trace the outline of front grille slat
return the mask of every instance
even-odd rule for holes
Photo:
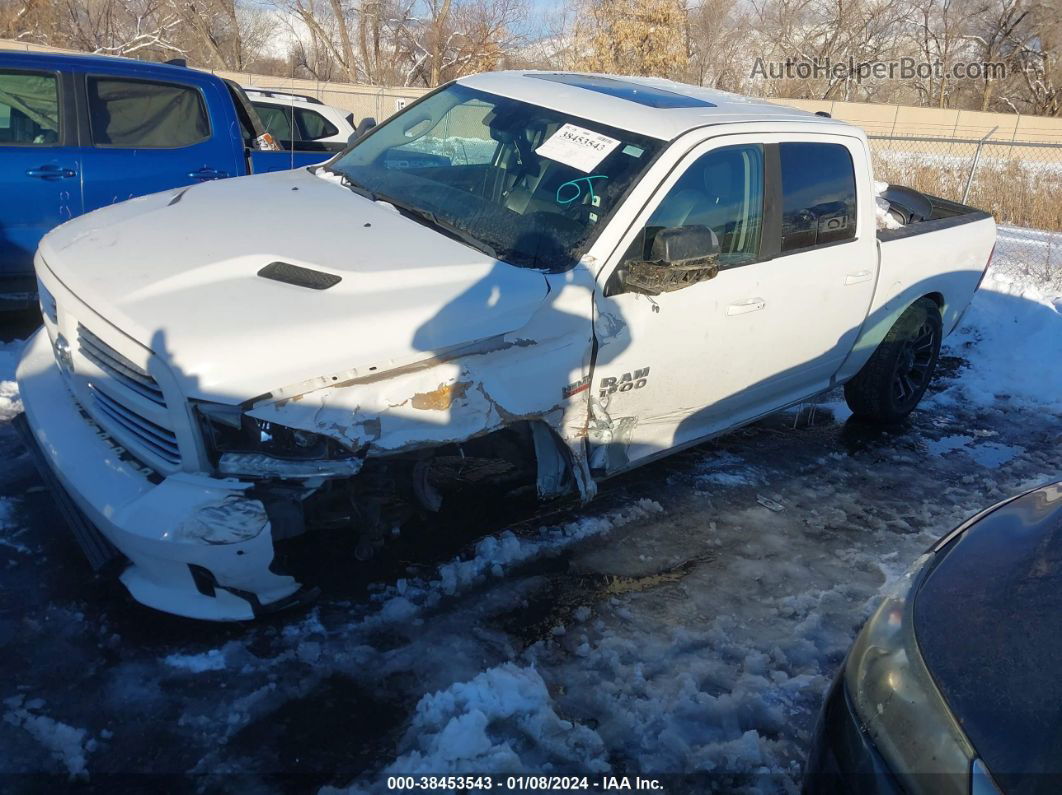
[[[159,385],[149,373],[136,365],[97,337],[82,325],[78,323],[78,334],[81,353],[103,371],[133,391],[161,406],[165,406],[165,398]]]
[[[160,405],[166,405],[161,390],[142,384],[136,379],[122,372],[120,364],[112,361],[83,345],[81,351],[84,356],[95,364],[102,370],[110,375],[130,389]]]
[[[181,453],[176,432],[170,428],[168,411],[160,412],[151,405],[167,409],[165,394],[155,378],[143,367],[138,365],[78,322],[78,350],[84,361],[92,363],[103,376],[98,379],[95,371],[85,373],[79,390],[90,410],[102,427],[114,434],[136,456],[138,448],[145,457],[145,463],[155,460],[154,468],[180,467]]]
[[[134,424],[140,432],[148,435],[158,443],[168,447],[174,454],[178,452],[176,437],[174,433],[139,415],[116,401],[98,388],[93,390],[93,394],[96,400],[104,404],[106,408],[119,415],[127,421]]]
[[[99,411],[128,433],[132,434],[144,447],[163,460],[175,466],[180,463],[180,455],[175,434],[166,432],[160,433],[152,428],[153,424],[128,410],[124,410],[120,405],[105,396],[98,390],[92,390],[95,404]]]

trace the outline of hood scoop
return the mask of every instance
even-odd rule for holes
[[[277,261],[269,264],[257,272],[258,276],[276,281],[316,290],[325,290],[342,281],[342,277],[332,274],[299,266],[284,262]]]

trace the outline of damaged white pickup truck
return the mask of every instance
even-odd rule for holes
[[[886,191],[895,228],[879,232],[867,140],[859,129],[811,114],[660,80],[553,73],[495,73],[459,79],[406,108],[321,167],[203,184],[126,202],[66,223],[45,237],[35,258],[45,327],[28,342],[18,371],[27,435],[92,561],[113,565],[136,600],[161,610],[204,619],[245,619],[301,600],[313,586],[286,564],[285,545],[314,533],[334,533],[365,555],[408,522],[484,494],[590,499],[603,479],[842,384],[855,414],[880,422],[901,419],[915,407],[932,376],[942,336],[954,328],[983,276],[996,234],[989,214],[896,187]]]

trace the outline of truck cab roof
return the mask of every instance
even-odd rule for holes
[[[550,108],[664,140],[670,140],[692,129],[717,124],[747,122],[809,122],[850,131],[858,129],[845,123],[805,111],[731,93],[654,77],[620,76],[590,73],[536,71],[519,70],[484,73],[461,78],[457,82],[468,87]]]
[[[24,64],[37,68],[63,69],[100,67],[111,71],[117,69],[143,77],[154,77],[162,79],[186,76],[191,72],[195,74],[209,74],[180,65],[143,61],[127,57],[108,55],[30,52],[0,49],[0,55],[6,64]]]

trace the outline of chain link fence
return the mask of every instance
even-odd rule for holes
[[[991,212],[999,226],[994,263],[1030,274],[1039,283],[1062,292],[1062,144],[1013,141],[870,135],[876,178],[881,181],[908,186],[929,194],[955,200]]]

